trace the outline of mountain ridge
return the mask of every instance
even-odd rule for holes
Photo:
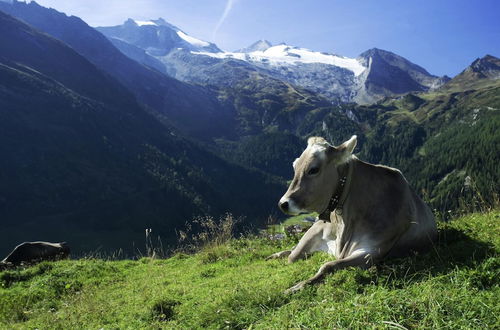
[[[323,52],[319,52],[284,44],[273,45],[267,41],[260,40],[245,48],[232,52],[225,52],[215,47],[208,49],[195,49],[171,42],[168,46],[160,49],[144,45],[142,40],[136,38],[142,27],[133,26],[126,30],[128,19],[124,24],[111,27],[98,27],[96,28],[109,38],[116,38],[141,48],[164,64],[169,75],[183,81],[205,85],[209,71],[213,71],[211,67],[225,61],[239,61],[244,62],[264,74],[313,91],[332,101],[370,103],[388,96],[400,95],[408,92],[435,89],[447,81],[447,77],[437,77],[430,74],[424,69],[391,52],[374,49],[364,52],[357,58],[350,58]],[[214,85],[227,83],[225,77],[218,81],[211,80]],[[188,73],[187,66],[192,67],[194,72]],[[148,28],[155,29],[154,25],[147,25]],[[134,57],[138,61],[142,60],[138,57]],[[148,40],[144,33],[143,39]],[[390,74],[383,74],[388,70]],[[196,57],[206,57],[201,59]]]
[[[488,54],[475,60],[459,74],[442,86],[439,90],[444,91],[455,91],[469,89],[475,89],[488,86],[488,85],[493,84],[500,79],[500,59],[494,56]]]

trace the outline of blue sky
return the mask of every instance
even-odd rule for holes
[[[214,42],[222,49],[233,50],[244,47],[259,39],[266,39],[274,43],[285,42],[292,45],[353,57],[368,49],[375,47],[394,52],[425,68],[432,74],[455,76],[476,58],[489,54],[500,57],[500,1],[496,0],[398,0],[213,0],[37,0],[41,4],[80,17],[93,26],[119,25],[128,18],[148,19],[161,17],[195,37]],[[221,20],[225,11],[225,18]]]

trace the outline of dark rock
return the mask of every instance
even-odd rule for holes
[[[66,242],[58,243],[43,242],[40,241],[36,242],[25,242],[15,247],[13,251],[2,261],[2,265],[18,265],[22,263],[29,263],[50,260],[57,260],[69,257],[70,249]]]

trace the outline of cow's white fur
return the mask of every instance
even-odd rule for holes
[[[314,276],[291,287],[287,292],[294,292],[301,289],[304,285],[318,283],[328,273],[351,266],[366,267],[381,260],[387,256],[403,256],[412,251],[426,251],[436,238],[436,225],[431,211],[409,186],[406,180],[399,170],[380,165],[375,165],[359,161],[352,153],[356,145],[357,139],[355,135],[336,148],[322,138],[316,137],[308,139],[308,145],[299,162],[294,162],[296,172],[294,180],[280,202],[288,201],[290,207],[284,212],[296,214],[303,210],[298,210],[295,198],[306,210],[320,212],[324,209],[318,201],[330,197],[332,193],[325,194],[324,184],[331,177],[317,176],[303,180],[305,171],[310,167],[310,163],[314,161],[311,156],[326,156],[329,161],[325,166],[337,167],[341,163],[350,162],[349,167],[353,173],[348,180],[351,194],[345,199],[340,213],[332,212],[329,218],[316,221],[292,250],[275,253],[270,258],[288,256],[289,262],[294,262],[315,251],[324,251],[335,256],[336,260],[323,264]],[[333,167],[325,167],[331,172]],[[378,208],[372,209],[375,204]],[[309,185],[305,187],[300,184]]]

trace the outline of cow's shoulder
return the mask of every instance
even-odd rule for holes
[[[388,181],[397,182],[401,183],[406,181],[405,177],[399,169],[379,164],[374,164],[362,161],[359,161],[362,165],[363,170],[361,171],[361,175],[372,177],[377,181],[381,180],[382,181]]]

